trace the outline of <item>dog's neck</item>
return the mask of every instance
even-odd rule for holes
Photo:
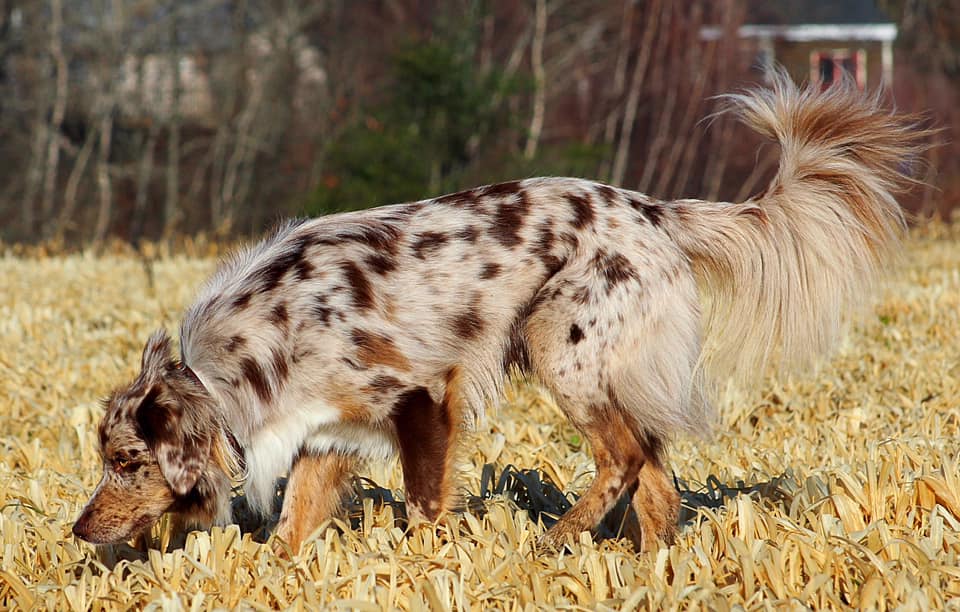
[[[239,480],[242,476],[245,466],[243,449],[231,428],[231,424],[223,413],[220,398],[205,381],[202,373],[198,373],[186,363],[180,362],[178,367],[191,382],[202,388],[213,400],[216,410],[210,425],[212,440],[208,463],[196,485],[187,495],[177,500],[174,510],[181,513],[186,519],[201,525],[220,524],[228,524],[231,520],[231,504],[230,500],[233,481]]]

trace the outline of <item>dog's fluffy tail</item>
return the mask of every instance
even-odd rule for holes
[[[878,96],[864,95],[849,83],[839,83],[822,92],[814,85],[799,90],[785,73],[777,72],[770,87],[728,96],[729,108],[750,128],[778,141],[781,149],[780,169],[764,193],[740,204],[678,203],[673,236],[690,257],[704,292],[704,342],[702,362],[714,378],[731,376],[744,382],[771,364],[802,365],[829,348],[839,334],[844,313],[863,301],[886,254],[897,247],[906,222],[894,195],[911,182],[907,174],[913,162],[918,161],[927,131],[918,127],[917,119],[895,115],[882,109]]]

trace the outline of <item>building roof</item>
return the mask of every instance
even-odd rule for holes
[[[801,0],[748,0],[744,23],[759,25],[776,25],[783,26],[805,24],[824,24],[841,25],[891,23],[889,16],[879,9],[874,0]]]
[[[796,42],[815,41],[894,41],[897,35],[897,25],[890,23],[865,24],[810,24],[788,25],[767,25],[747,24],[738,28],[737,33],[740,38],[769,38],[787,40]],[[701,28],[700,35],[703,40],[717,40],[725,34],[723,28],[715,26],[706,26]]]
[[[744,23],[737,31],[739,38],[771,38],[798,42],[811,41],[893,41],[897,35],[897,26],[878,8],[873,0],[846,0],[839,2],[832,0],[748,0]],[[716,40],[724,35],[723,29],[714,25],[701,28],[700,35],[703,40]]]

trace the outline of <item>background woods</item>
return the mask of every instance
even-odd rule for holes
[[[720,109],[717,94],[762,80],[763,51],[737,33],[759,13],[747,0],[626,0],[619,2],[532,0],[527,2],[399,0],[372,2],[284,0],[0,0],[0,240],[85,242],[112,236],[130,240],[203,232],[224,236],[257,232],[284,215],[321,213],[420,198],[496,180],[543,174],[567,174],[596,178],[664,197],[743,198],[758,190],[775,164],[776,153],[727,120],[701,121]],[[934,109],[935,122],[947,128],[943,142],[955,142],[960,30],[956,1],[905,0],[881,4],[900,29],[892,94],[901,109]],[[956,144],[933,149],[924,179],[938,187],[915,195],[914,208],[929,213],[960,191]],[[721,35],[702,36],[708,25]]]

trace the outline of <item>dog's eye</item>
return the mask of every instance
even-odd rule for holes
[[[126,458],[118,458],[114,460],[114,470],[119,473],[120,472],[125,472],[130,471],[135,465],[130,459]]]

